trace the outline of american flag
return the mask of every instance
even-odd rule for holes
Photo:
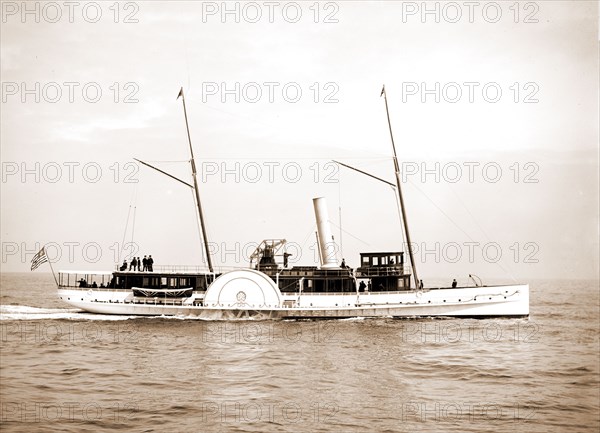
[[[42,247],[42,248],[33,258],[31,262],[31,271],[35,270],[36,269],[42,264],[46,262],[48,262],[48,258],[45,252],[45,247]]]

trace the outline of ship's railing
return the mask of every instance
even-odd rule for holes
[[[297,290],[296,292],[282,292],[283,295],[288,296],[298,295],[303,296],[343,296],[357,296],[357,291],[345,292],[316,292],[302,291],[300,294]],[[408,288],[401,291],[397,290],[393,291],[369,291],[359,292],[359,296],[372,295],[390,295],[405,294],[414,290]],[[428,289],[424,291],[428,291]]]
[[[177,273],[181,272],[190,273],[207,273],[210,271],[205,266],[193,265],[158,265],[153,267],[153,272],[160,272]]]
[[[134,304],[157,305],[165,305],[165,306],[169,305],[176,306],[181,305],[182,307],[187,299],[161,298],[156,297],[152,298],[142,298],[136,297],[136,298],[125,300],[125,303]]]
[[[79,290],[84,291],[86,292],[90,290],[97,291],[114,293],[118,293],[131,292],[131,289],[116,288],[110,287],[101,287],[93,288],[89,286],[87,287],[71,286],[63,285],[62,288],[70,290]]]
[[[411,270],[411,267],[407,265],[395,265],[391,266],[375,266],[361,267],[357,268],[356,272],[356,276],[359,277],[388,276],[399,276],[403,275],[410,274]]]
[[[59,287],[80,288],[87,290],[91,288],[104,288],[111,281],[112,273],[104,271],[71,271],[59,270],[58,275]],[[96,283],[96,287],[92,287],[94,282]],[[83,285],[80,281],[84,281]]]
[[[193,265],[153,265],[153,272],[164,273],[179,273],[183,272],[188,273],[207,273],[208,269],[203,266]],[[129,267],[123,271],[120,271],[120,265],[115,265],[115,271],[124,272],[141,272],[141,271],[134,270],[129,271]],[[151,272],[149,271],[143,271],[146,272]],[[142,268],[142,266],[139,267]]]
[[[172,273],[207,274],[211,274],[207,267],[199,265],[153,265],[153,272],[147,271],[129,271],[129,268],[123,271],[119,271],[120,265],[115,265],[115,271],[128,273],[141,272],[146,273],[150,275],[159,273]],[[247,267],[235,267],[219,266],[217,267],[213,267],[213,273],[220,274],[233,270],[240,269],[247,269]]]

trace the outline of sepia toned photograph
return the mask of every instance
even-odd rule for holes
[[[596,0],[398,1],[35,1],[1,1],[0,44],[0,203],[0,429],[4,432],[426,432],[597,432],[600,428],[600,114],[600,5]]]

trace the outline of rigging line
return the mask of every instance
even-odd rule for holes
[[[367,242],[355,236],[351,233],[345,230],[338,226],[333,222],[329,220],[328,221],[328,222],[337,228],[338,228],[346,234],[360,242],[364,244],[365,245],[369,246],[371,245]]]
[[[124,249],[125,239],[129,222],[131,210],[131,204],[130,204],[128,209],[128,213],[124,231],[122,239],[121,246],[119,250],[118,259],[117,263],[120,264],[121,262],[121,256],[123,252]]]
[[[332,160],[332,162],[358,172],[387,184],[391,187],[393,191],[396,191],[396,185],[383,179],[364,171],[351,166],[345,164],[335,160]],[[402,224],[404,223],[402,217],[401,205],[397,194],[393,194],[395,195],[395,200],[397,204],[397,208],[399,213],[399,218]],[[406,246],[404,239],[404,233],[401,229],[402,242],[402,246]],[[386,158],[387,161],[391,158]]]
[[[342,213],[341,192],[341,178],[338,177],[338,200],[339,222],[339,230],[340,228],[339,234],[340,238],[339,242],[340,246],[340,252],[343,259],[343,255],[344,257],[343,251],[342,224]],[[338,172],[339,174],[339,169]]]
[[[301,248],[301,249],[305,249],[304,248],[309,239],[314,233],[316,228],[316,224],[313,224],[311,227],[310,231],[308,233],[305,237],[302,243]]]
[[[189,163],[189,159],[185,159],[187,160],[149,160],[146,162],[159,163]]]
[[[132,253],[135,249],[134,248],[134,232],[135,228],[136,210],[137,206],[134,205],[133,212],[133,219],[132,228],[131,239]]]
[[[193,189],[195,187],[194,186],[174,176],[169,173],[162,170],[148,163],[143,161],[136,158],[133,159],[136,160],[136,161],[165,175]]]
[[[478,222],[478,221],[464,202],[452,187],[451,185],[445,184],[446,188],[450,190],[454,196],[459,202],[464,209],[468,213],[472,220],[484,236],[488,242],[492,242],[491,238],[489,237],[487,233],[483,228]],[[498,261],[494,263],[507,274],[509,275],[514,283],[516,279],[510,269],[507,269]]]
[[[373,178],[389,185],[393,187],[395,187],[395,185],[394,184],[383,179],[378,177],[359,169],[353,167],[335,160],[332,160],[332,162],[350,169],[356,171],[369,177]]]
[[[472,241],[477,242],[464,230],[445,212],[421,189],[413,182],[409,179],[407,179],[410,184],[419,192],[441,213],[460,231]]]
[[[118,264],[122,263],[120,260],[125,249],[125,241],[127,234],[127,230],[129,226],[129,222],[130,220],[132,203],[135,203],[137,199],[136,199],[138,187],[137,183],[133,185],[133,190],[131,195],[130,200],[127,218],[121,244],[118,255]]]
[[[453,194],[459,201],[463,207],[467,212],[470,216],[472,220],[476,225],[487,240],[488,242],[492,242],[487,234],[479,224],[466,205],[460,198],[457,194],[451,187],[451,185],[445,185]],[[508,274],[513,281],[516,281],[516,279],[510,270],[505,269],[498,260],[495,264]],[[461,228],[442,211],[447,218],[462,232],[474,242],[476,242]],[[417,187],[417,189],[441,211],[429,197]],[[434,159],[428,150],[424,149],[425,152],[429,159]],[[409,180],[412,185],[416,187],[416,185]]]
[[[439,211],[460,231],[473,242],[477,242],[464,230],[445,212],[441,208],[422,190],[414,183],[408,178],[408,182],[413,186]],[[495,264],[497,265],[515,281],[516,281],[512,273],[501,265],[498,260]],[[484,231],[482,229],[482,233],[487,237]],[[470,213],[468,209],[465,210]],[[489,238],[487,240],[491,242]]]
[[[320,161],[325,161],[332,162],[335,157],[327,156],[321,156],[317,157],[313,156],[301,156],[290,154],[286,154],[286,156],[272,156],[266,157],[246,156],[221,156],[215,155],[210,158],[210,160],[237,161],[243,160],[258,161],[289,161],[290,159],[297,160]],[[359,158],[349,158],[345,157],[345,159],[353,160],[357,159],[374,161],[374,163],[378,163],[391,160],[388,158],[373,158],[369,157]],[[199,160],[205,159],[208,160],[208,158],[201,158],[195,158]],[[180,161],[184,163],[189,161]],[[173,162],[179,162],[178,160]]]

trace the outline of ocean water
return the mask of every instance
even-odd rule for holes
[[[527,319],[467,319],[371,320],[212,322],[182,318],[136,318],[82,313],[59,302],[51,274],[1,274],[0,325],[0,429],[4,432],[94,432],[103,430],[197,432],[416,432],[596,432],[600,431],[599,290],[597,281],[531,281],[531,317]]]

